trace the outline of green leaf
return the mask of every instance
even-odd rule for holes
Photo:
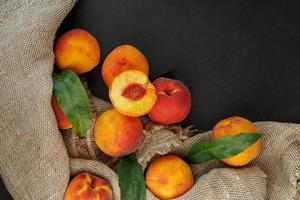
[[[121,158],[117,166],[117,171],[119,179],[119,185],[121,189],[121,200],[146,200],[146,190],[144,178],[142,168],[138,162],[134,154]]]
[[[194,164],[206,162],[210,160],[217,159],[224,159],[232,157],[240,153],[252,145],[261,137],[261,133],[241,133],[237,135],[232,135],[224,136],[212,141],[199,141],[194,144],[184,159],[189,163]]]
[[[67,118],[72,125],[74,132],[80,137],[85,137],[87,130],[91,127],[92,123],[92,113],[91,109],[90,102],[83,86],[79,78],[76,73],[70,70],[67,70],[60,73],[53,75],[53,80],[54,84],[53,89],[53,93],[60,107]]]

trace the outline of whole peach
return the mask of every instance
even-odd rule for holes
[[[135,151],[138,147],[142,140],[143,136],[143,128],[141,122],[139,118],[131,117],[124,115],[120,113],[117,110],[113,109],[105,112],[97,119],[95,126],[94,133],[95,137],[95,141],[98,147],[105,153],[113,157],[121,157],[129,154]]]
[[[127,70],[138,70],[144,73],[145,73],[147,77],[149,72],[149,67],[148,62],[144,55],[138,49],[133,46],[129,45],[122,45],[117,47],[108,55],[104,61],[102,68],[102,76],[105,83],[108,87],[110,86],[114,78],[120,73]]]
[[[112,190],[109,184],[103,179],[95,176],[89,173],[81,173],[74,177],[70,183],[69,184],[65,192],[64,199],[65,200],[112,200]]]
[[[172,79],[164,78],[157,78],[153,83],[154,87],[155,87],[157,92],[158,98],[151,111],[148,115],[151,120],[166,125],[178,123],[184,120],[188,115],[190,111],[191,105],[191,95],[189,89],[180,81]]]
[[[188,164],[183,161],[180,157],[173,155],[167,155],[159,158],[153,161],[149,166],[146,172],[145,179],[147,188],[157,197],[160,199],[172,199],[180,196],[187,192],[194,184],[193,175],[191,169]]]
[[[72,70],[78,74],[82,74],[87,72],[91,70],[99,64],[100,58],[100,47],[95,37],[88,32],[82,29],[74,29],[67,32],[62,35],[57,41],[55,47],[55,53],[56,63],[58,67],[62,70],[68,69]]]
[[[224,119],[218,122],[214,127],[212,131],[212,139],[216,139],[223,136],[230,135],[236,135],[242,133],[253,133],[257,132],[255,125],[248,120],[244,118],[236,116]],[[242,166],[247,164],[257,157],[261,151],[261,140],[259,139],[258,141],[248,148],[242,152],[230,158],[224,159],[222,160],[226,163],[232,166]]]

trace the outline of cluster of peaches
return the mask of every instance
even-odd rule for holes
[[[191,106],[191,95],[189,90],[181,81],[164,78],[158,78],[152,83],[148,80],[149,66],[147,60],[143,54],[135,47],[128,45],[121,45],[113,50],[105,59],[102,66],[102,76],[105,83],[109,89],[109,96],[114,108],[103,113],[96,121],[94,129],[95,141],[97,145],[103,152],[112,157],[121,157],[132,153],[137,150],[143,138],[143,127],[139,117],[146,115],[153,121],[161,124],[168,125],[178,123],[185,119],[189,113]],[[192,171],[187,163],[177,156],[171,155],[167,155],[154,160],[149,166],[145,174],[146,187],[156,196],[160,199],[168,199],[175,198],[182,195],[190,189],[194,183]],[[56,64],[61,70],[70,69],[80,75],[89,71],[99,64],[100,58],[100,47],[96,39],[89,33],[81,29],[74,29],[61,36],[57,42],[55,48]],[[65,200],[85,200],[89,199],[96,200],[108,200],[112,199],[112,191],[108,183],[103,179],[94,176],[88,173],[83,173],[78,175],[72,180],[67,189],[65,195]],[[243,132],[256,132],[255,126],[247,120],[239,117],[234,117],[220,121],[215,127],[213,131],[213,138],[217,138],[229,134],[237,134]],[[257,156],[260,150],[260,140],[245,151],[231,158],[224,160],[227,163],[233,166],[239,166],[247,164]],[[57,105],[54,108],[60,128],[65,129],[72,127]],[[58,102],[51,102],[54,104]]]

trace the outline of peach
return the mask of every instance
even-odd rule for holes
[[[151,163],[147,169],[145,177],[146,186],[154,195],[160,199],[172,199],[180,196],[187,192],[194,184],[193,175],[191,169],[187,163],[183,161],[180,157],[173,155],[167,155],[159,158],[155,160]]]
[[[131,117],[124,115],[120,113],[117,110],[113,109],[105,112],[97,119],[95,126],[94,132],[96,145],[105,153],[110,156],[115,157],[121,157],[129,154],[135,151],[138,147],[142,140],[143,136],[143,129],[142,124],[139,118]]]
[[[253,133],[257,132],[255,125],[246,119],[245,119],[241,117],[234,116],[236,117],[232,117],[224,119],[218,122],[214,127],[212,131],[212,139],[216,139],[223,136],[230,135],[236,135],[242,133]],[[247,164],[257,157],[261,151],[261,140],[259,139],[258,141],[248,148],[242,152],[230,158],[224,159],[223,161],[228,164],[232,166],[243,166]]]
[[[80,173],[72,179],[72,180],[69,184],[65,192],[64,199],[65,200],[112,200],[112,190],[109,184],[103,179],[95,176],[89,173]]]
[[[128,70],[121,73],[115,77],[109,89],[109,96],[112,103],[116,110],[125,115],[136,117],[144,115],[148,113],[152,108],[155,103],[157,98],[156,91],[154,87],[150,82],[147,77],[143,72],[135,70]]]
[[[55,48],[56,63],[59,69],[63,70],[68,69],[72,70],[78,74],[82,74],[87,72],[91,70],[99,64],[100,58],[100,47],[95,37],[88,32],[84,30],[80,29],[74,29],[65,33],[58,39],[56,43]]]
[[[65,115],[61,109],[55,97],[53,96],[52,95],[51,102],[58,124],[59,128],[62,129],[71,129],[72,127],[71,123],[70,123]]]
[[[153,84],[157,91],[158,98],[150,113],[148,115],[152,121],[167,125],[172,124],[178,123],[184,120],[188,115],[190,111],[191,105],[191,95],[189,89],[180,81],[172,79],[164,78],[161,77],[155,80]]]
[[[147,60],[143,54],[136,48],[130,45],[121,45],[116,48],[108,55],[104,61],[102,68],[102,76],[105,83],[108,87],[110,86],[114,78],[115,77],[120,73],[126,70],[130,70],[130,69],[142,71],[144,73],[148,76],[149,70],[149,66]]]

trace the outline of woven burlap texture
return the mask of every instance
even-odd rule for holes
[[[0,2],[0,83],[1,87],[0,104],[1,113],[0,122],[0,150],[1,154],[0,163],[0,172],[6,186],[15,200],[62,200],[64,192],[70,177],[82,171],[88,171],[103,177],[109,181],[113,189],[114,199],[119,199],[120,195],[116,173],[104,163],[95,160],[71,159],[70,164],[66,149],[56,123],[51,105],[52,83],[51,75],[53,67],[54,57],[52,50],[55,32],[64,17],[74,5],[74,0],[14,0]],[[263,150],[260,156],[247,167],[236,169],[229,168],[219,161],[213,161],[205,164],[191,165],[195,178],[195,185],[188,193],[177,199],[211,199],[271,199],[278,200],[293,199],[296,194],[296,183],[299,175],[300,133],[300,125],[271,122],[261,122],[256,124],[258,128],[263,134]],[[145,167],[150,160],[160,154],[170,153],[184,156],[193,143],[200,139],[209,139],[210,131],[187,139],[184,130],[179,127],[155,127],[145,130],[145,136],[142,146],[138,149],[137,154],[140,163]],[[70,142],[66,145],[71,157],[98,159],[104,155],[96,147],[93,140],[93,128],[91,128],[87,138],[76,143]],[[111,106],[103,101],[95,99],[103,103],[95,103],[95,117]],[[146,199],[156,199],[148,190]],[[78,154],[77,147],[82,149],[86,152]],[[74,150],[72,154],[70,147]]]
[[[63,194],[69,180],[69,165],[67,152],[55,120],[50,101],[52,93],[52,72],[54,59],[53,50],[53,41],[58,27],[66,15],[71,9],[75,2],[72,0],[0,0],[0,85],[1,89],[0,96],[0,172],[7,188],[15,200],[54,200],[63,199]]]
[[[263,133],[262,141],[263,147],[263,151],[255,160],[245,167],[239,168],[231,168],[220,161],[213,161],[203,164],[191,165],[195,179],[195,185],[190,191],[178,199],[213,199],[234,199],[238,200],[249,199],[268,199],[283,200],[296,199],[297,183],[300,163],[297,158],[300,154],[300,125],[288,123],[266,122],[255,123],[259,131]],[[188,138],[189,133],[191,132],[189,128],[183,129],[178,126],[167,127],[146,121],[144,132],[144,139],[140,147],[136,153],[139,161],[145,170],[151,160],[161,155],[169,153],[184,156],[195,142],[199,140],[210,140],[210,131]],[[112,108],[109,103],[90,95],[92,104],[95,109],[95,119],[99,116],[106,110]],[[98,163],[98,170],[94,162],[93,165],[94,173],[104,176],[106,174],[101,174],[100,169],[104,166],[103,162],[110,163],[105,160],[101,154],[96,158],[103,161]],[[87,151],[95,152],[99,151],[94,142],[93,138],[84,138],[83,141],[93,141],[88,145]],[[73,144],[72,152],[79,152],[83,149]],[[147,192],[147,199],[156,199],[148,190]],[[84,159],[94,159],[90,155]],[[118,185],[116,190],[119,191]],[[84,171],[83,167],[80,171]],[[83,162],[90,162],[86,160]]]

